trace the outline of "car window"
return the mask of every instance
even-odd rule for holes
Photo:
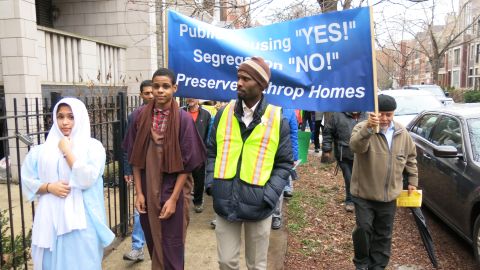
[[[473,159],[478,162],[480,162],[480,118],[475,118],[477,119],[469,119],[467,122],[468,127],[470,136],[470,139],[472,146]]]
[[[420,119],[418,121],[412,129],[412,133],[413,132],[426,139],[428,139],[433,128],[435,123],[437,120],[439,116],[438,115],[430,114],[426,114]]]
[[[462,145],[463,141],[462,136],[460,124],[454,117],[445,116],[436,124],[431,137],[431,141],[435,144],[440,146],[444,145],[448,145],[453,146],[460,152],[462,151]]]
[[[436,96],[446,97],[445,96],[445,95],[442,89],[441,88],[432,86],[433,87],[423,87],[419,89],[426,90],[432,93]]]
[[[435,108],[442,106],[442,104],[433,96],[427,95],[429,96],[422,96],[418,98],[410,96],[394,96],[397,104],[397,107],[395,111],[395,115],[414,115],[418,114],[423,111]]]
[[[444,91],[439,86],[435,85],[408,85],[410,86],[405,86],[402,88],[407,89],[422,90],[431,92],[434,95],[439,98],[444,98],[446,97]]]

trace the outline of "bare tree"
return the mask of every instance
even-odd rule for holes
[[[271,15],[267,16],[267,19],[272,22],[280,22],[292,20],[321,13],[321,9],[315,2],[311,2],[300,0],[295,0],[297,1],[292,1],[286,5],[282,7],[274,9]]]
[[[401,71],[406,75],[406,70],[411,62],[413,55],[420,54],[425,56],[431,69],[431,81],[438,84],[439,80],[439,71],[442,67],[442,60],[447,52],[453,48],[468,44],[478,37],[473,33],[480,17],[480,10],[472,0],[462,1],[461,2],[456,13],[453,9],[451,13],[447,14],[444,25],[436,25],[438,13],[436,11],[437,5],[437,1],[433,0],[428,6],[421,3],[424,15],[416,19],[406,19],[406,17],[397,17],[386,20],[389,26],[381,34],[379,28],[376,28],[377,36],[387,37],[386,41],[377,39],[377,46],[384,49],[388,48],[395,51],[395,55],[392,56]],[[400,33],[403,43],[399,41],[395,33]],[[408,38],[412,41],[406,42]],[[404,47],[402,50],[402,43]]]
[[[353,8],[352,2],[354,1],[350,0],[317,0],[317,2],[321,8],[323,14],[324,13],[334,11],[338,11],[338,7],[341,7],[341,10],[346,10],[352,8]],[[363,0],[359,0],[361,1],[356,1],[356,6],[358,7],[362,6],[366,2]],[[383,0],[379,1],[382,2]]]

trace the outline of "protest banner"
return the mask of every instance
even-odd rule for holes
[[[264,93],[269,103],[287,108],[317,111],[373,111],[376,91],[371,15],[371,9],[367,7],[327,13],[260,27],[241,29],[224,29],[185,16],[173,11],[168,11],[168,67],[177,73],[178,90],[176,96],[222,101],[227,101],[236,98],[237,70],[239,64],[252,56],[262,56],[270,66],[272,75],[270,84]]]

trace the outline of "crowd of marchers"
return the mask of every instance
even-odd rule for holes
[[[297,178],[295,168],[299,161],[298,133],[309,127],[316,152],[322,151],[323,159],[335,158],[345,180],[345,210],[355,214],[356,226],[352,234],[353,247],[353,263],[357,269],[384,269],[389,263],[393,223],[396,207],[395,200],[403,189],[403,175],[407,178],[409,192],[415,191],[418,184],[415,146],[407,130],[394,119],[396,100],[388,95],[378,96],[378,113],[350,112],[327,114],[281,108],[268,103],[263,93],[270,81],[270,68],[261,57],[253,57],[239,64],[237,75],[237,98],[227,103],[200,103],[199,99],[187,98],[185,107],[180,107],[174,96],[178,88],[174,71],[164,68],[158,69],[149,80],[140,83],[140,93],[143,103],[128,116],[127,133],[123,141],[125,169],[125,181],[135,185],[135,208],[131,250],[123,256],[125,260],[144,261],[143,247],[145,242],[152,262],[152,269],[184,269],[186,232],[189,221],[189,208],[192,201],[195,214],[203,211],[204,193],[212,197],[215,214],[211,223],[215,230],[219,269],[240,269],[240,244],[244,242],[247,269],[267,269],[267,254],[271,229],[279,229],[282,225],[282,201],[293,196],[293,181]],[[54,123],[45,142],[29,151],[22,168],[22,186],[27,199],[38,199],[32,234],[32,256],[35,269],[101,269],[103,249],[113,241],[114,236],[106,224],[102,179],[105,162],[105,151],[101,143],[90,137],[90,123],[85,105],[77,98],[64,98],[57,103],[53,112]]]

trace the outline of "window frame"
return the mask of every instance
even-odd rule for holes
[[[464,143],[465,139],[464,139],[461,120],[457,117],[452,115],[449,115],[439,114],[440,118],[436,122],[434,127],[429,135],[429,140],[433,145],[438,146],[442,146],[449,145],[451,144],[445,144],[434,141],[433,135],[436,135],[437,129],[442,138],[443,134],[444,136],[444,131],[443,126],[442,128],[440,124],[443,120],[447,119],[450,119],[456,122],[458,126],[460,141],[461,139],[460,149],[456,147],[459,154],[464,152]]]

